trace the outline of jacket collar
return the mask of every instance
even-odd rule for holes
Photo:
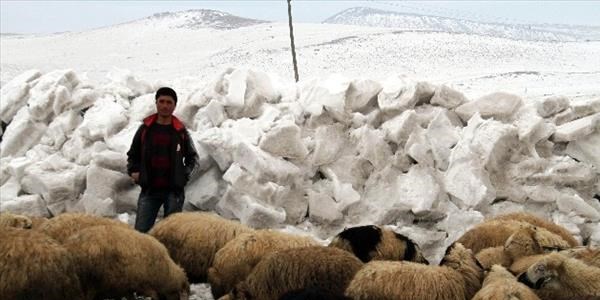
[[[172,126],[178,131],[179,131],[185,128],[184,124],[176,117],[172,114]],[[143,123],[148,127],[155,123],[158,117],[157,113],[154,114],[147,117],[143,120]]]

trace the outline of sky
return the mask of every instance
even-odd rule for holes
[[[268,1],[38,1],[10,1],[0,0],[0,33],[48,33],[68,31],[81,31],[130,21],[146,17],[155,13],[193,9],[212,9],[224,11],[238,16],[273,21],[287,21],[287,4],[286,0]],[[517,23],[545,23],[591,25],[600,26],[600,1],[373,1],[310,1],[292,0],[293,20],[297,22],[306,22],[317,23],[347,8],[363,6],[392,11],[459,18],[490,22]]]

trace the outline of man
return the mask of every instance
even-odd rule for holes
[[[132,144],[128,152],[128,173],[142,188],[138,201],[135,229],[141,232],[148,232],[153,226],[160,207],[164,204],[164,217],[176,212],[181,212],[184,200],[184,188],[196,163],[197,155],[189,135],[183,123],[173,115],[177,100],[176,92],[168,87],[162,87],[155,93],[155,102],[157,113],[145,118],[134,136]]]

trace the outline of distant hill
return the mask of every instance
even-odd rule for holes
[[[590,26],[564,25],[535,25],[515,24],[489,23],[453,18],[405,13],[381,10],[364,7],[355,7],[343,11],[323,21],[323,23],[396,28],[404,30],[443,32],[473,34],[521,40],[540,41],[569,41],[600,40],[600,27]]]
[[[225,12],[215,10],[203,9],[194,9],[196,10],[191,10],[176,12],[168,12],[158,13],[142,19],[126,23],[152,23],[158,26],[166,26],[169,28],[182,28],[193,29],[208,28],[228,30],[265,23],[268,23],[268,21],[239,17]]]

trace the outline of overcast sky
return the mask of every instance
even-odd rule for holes
[[[274,21],[287,21],[287,4],[286,0],[270,1],[90,1],[10,1],[0,0],[0,33],[47,33],[67,31],[80,31],[130,21],[161,12],[204,8],[225,11],[239,16]],[[343,10],[351,7],[364,6],[393,11],[460,18],[492,22],[525,23],[550,23],[592,25],[600,26],[600,1],[420,1],[310,1],[292,0],[294,22],[310,22],[317,23]]]

